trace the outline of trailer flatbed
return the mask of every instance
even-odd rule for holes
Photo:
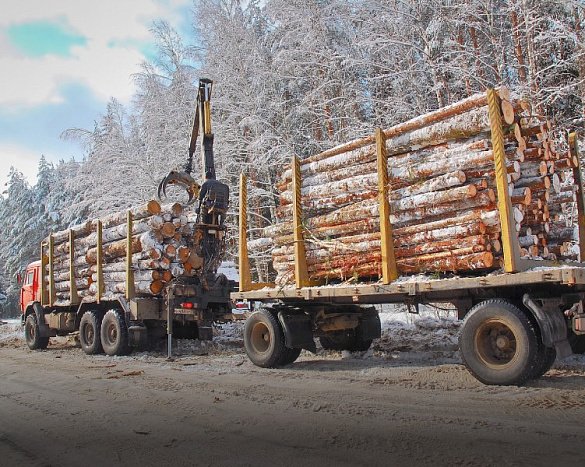
[[[233,300],[262,301],[280,301],[300,304],[304,302],[369,304],[398,303],[411,302],[416,299],[419,303],[432,302],[443,300],[448,301],[492,296],[494,292],[498,292],[500,297],[518,294],[518,288],[528,292],[542,291],[545,283],[547,292],[556,294],[560,292],[569,293],[585,292],[585,265],[579,264],[572,266],[544,267],[517,273],[493,273],[486,276],[467,277],[431,278],[427,276],[405,276],[389,284],[376,283],[340,284],[297,288],[293,286],[281,287],[269,287],[243,292],[233,292],[231,296]]]

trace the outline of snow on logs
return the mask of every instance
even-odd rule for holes
[[[183,207],[178,203],[168,206],[161,206],[158,202],[153,200],[142,206],[129,209],[133,220],[130,235],[131,266],[135,292],[139,294],[156,295],[161,293],[165,283],[176,277],[193,275],[204,264],[198,252],[197,237],[195,230],[195,212],[183,212]],[[96,220],[88,221],[72,228],[52,234],[53,250],[53,261],[52,268],[47,263],[45,271],[45,283],[50,284],[50,268],[52,269],[55,294],[58,301],[67,301],[71,299],[70,290],[71,283],[70,232],[74,234],[73,253],[73,276],[79,297],[96,297],[98,292],[97,286],[99,273],[98,258],[100,252],[102,257],[101,270],[104,286],[101,292],[103,296],[110,294],[122,294],[126,292],[126,262],[128,239],[127,210]],[[98,253],[98,224],[100,220],[102,227],[101,235],[102,247]],[[49,239],[46,239],[45,258],[48,263],[50,257],[48,249]]]
[[[400,273],[408,273],[487,270],[499,267],[502,253],[501,229],[496,197],[495,167],[486,94],[482,93],[384,130],[388,168],[390,215],[396,261]],[[377,161],[374,135],[346,143],[307,158],[300,163],[302,211],[308,270],[311,279],[344,280],[350,278],[376,278],[380,276],[381,264]],[[524,101],[511,97],[507,89],[499,89],[503,129],[507,182],[519,245],[523,256],[551,259],[569,257],[574,250],[567,245],[573,238],[573,230],[566,214],[575,201],[575,192],[568,189],[572,182],[571,172],[578,162],[572,154],[556,149],[549,122],[531,114],[531,106]],[[273,263],[279,284],[294,282],[294,240],[292,230],[292,171],[288,167],[277,182],[280,198],[276,223],[264,229],[263,236],[248,243],[251,252],[272,250]]]

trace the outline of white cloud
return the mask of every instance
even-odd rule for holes
[[[85,1],[73,0],[29,0],[18,2],[10,2],[10,6],[4,6],[0,20],[0,29],[16,24],[38,21],[65,21],[75,33],[88,39],[85,45],[72,47],[70,57],[48,56],[33,58],[15,54],[5,39],[0,38],[0,66],[3,84],[0,88],[0,105],[20,107],[60,101],[59,88],[64,83],[81,82],[89,86],[97,96],[107,99],[112,96],[122,101],[128,101],[134,90],[130,75],[139,71],[139,66],[144,58],[139,50],[126,46],[107,47],[113,41],[120,43],[135,43],[152,39],[149,28],[153,20],[163,18],[173,24],[178,21],[176,6],[190,4],[189,0],[173,0],[169,1],[145,0],[122,1],[116,0]]]
[[[13,144],[0,144],[0,192],[4,191],[4,186],[8,179],[8,176],[11,166],[23,173],[31,185],[35,185],[37,175],[38,165],[41,155],[24,147]]]

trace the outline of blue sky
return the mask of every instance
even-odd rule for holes
[[[38,162],[42,154],[54,163],[60,159],[81,158],[84,154],[83,148],[74,142],[61,140],[59,135],[68,128],[93,128],[94,122],[100,118],[110,97],[114,97],[125,104],[129,104],[134,90],[131,75],[139,71],[141,62],[153,51],[152,37],[149,30],[154,20],[164,19],[184,34],[189,34],[191,0],[16,0],[4,3],[0,20],[0,184],[4,185],[11,165],[25,174],[31,183],[35,181]]]

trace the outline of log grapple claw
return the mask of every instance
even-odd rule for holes
[[[163,201],[167,196],[166,190],[169,185],[176,185],[184,188],[189,196],[188,200],[186,204],[191,205],[196,201],[200,191],[200,185],[195,181],[191,175],[186,172],[172,171],[162,179],[158,187],[158,200]]]

